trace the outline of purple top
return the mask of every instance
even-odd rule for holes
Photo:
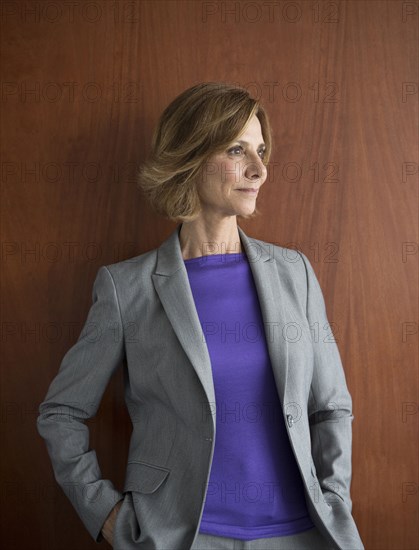
[[[214,535],[249,540],[294,534],[314,527],[306,506],[303,483],[288,437],[267,347],[258,297],[250,266],[245,253],[217,254],[184,260],[192,292],[211,360],[216,402],[216,440],[206,499],[199,532]]]

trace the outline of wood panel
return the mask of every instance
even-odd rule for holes
[[[175,226],[156,217],[145,204],[135,185],[136,169],[148,152],[153,127],[162,109],[182,90],[200,81],[213,80],[239,83],[261,98],[272,119],[275,147],[268,178],[258,201],[263,216],[240,225],[249,235],[287,246],[298,246],[311,260],[320,281],[337,338],[354,404],[353,480],[352,485],[353,513],[367,550],[417,549],[418,461],[418,159],[417,155],[418,89],[418,2],[374,1],[293,2],[101,1],[73,3],[55,0],[51,2],[3,1],[0,8],[2,59],[2,304],[3,358],[1,375],[2,483],[1,527],[3,547],[35,549],[87,549],[96,547],[55,482],[43,442],[36,431],[37,408],[67,349],[76,341],[90,306],[93,280],[99,266],[127,258],[158,246]],[[91,422],[91,442],[97,452],[104,477],[122,485],[131,428],[123,402],[122,373],[118,372],[108,387],[97,418]]]

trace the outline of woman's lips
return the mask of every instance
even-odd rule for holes
[[[258,189],[255,189],[252,188],[248,189],[238,189],[238,191],[246,193],[252,195],[254,194],[255,196],[258,192]]]

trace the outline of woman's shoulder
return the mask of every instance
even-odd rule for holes
[[[156,263],[157,249],[154,249],[135,256],[116,262],[108,264],[105,266],[110,272],[114,278],[128,280],[132,275],[137,277],[141,274],[146,275],[150,275],[154,268]]]
[[[308,259],[298,247],[293,243],[287,243],[290,245],[281,245],[275,242],[266,241],[258,239],[252,237],[248,237],[251,244],[252,254],[255,258],[275,262],[279,269],[283,271],[288,271],[296,274],[305,275],[306,271],[306,263],[310,263]]]

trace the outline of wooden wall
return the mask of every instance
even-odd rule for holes
[[[37,409],[66,351],[76,341],[90,306],[93,280],[99,266],[119,261],[157,247],[175,226],[153,215],[135,185],[136,169],[148,152],[152,131],[162,109],[183,90],[201,81],[215,80],[240,84],[261,98],[271,117],[275,143],[268,179],[257,202],[264,215],[240,224],[250,236],[300,249],[309,257],[320,281],[334,327],[354,405],[352,511],[367,550],[413,549],[418,547],[418,163],[418,2],[360,0],[219,2],[215,1],[3,1],[0,7],[2,62],[2,333],[3,356],[1,376],[2,486],[1,536],[3,548],[63,550],[97,548],[54,480],[44,443],[36,431]],[[97,450],[103,475],[122,485],[131,427],[123,402],[122,371],[118,372],[106,391],[98,416],[91,423],[91,445]]]

